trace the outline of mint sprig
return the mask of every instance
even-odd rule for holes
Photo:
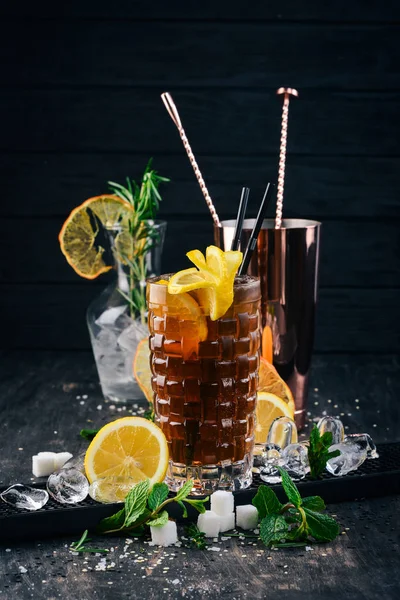
[[[329,459],[340,455],[340,450],[328,451],[332,444],[332,432],[326,432],[321,436],[320,432],[317,426],[315,424],[310,435],[308,451],[308,456],[310,468],[310,475],[312,479],[318,479],[324,471],[327,463]]]
[[[166,524],[168,520],[168,512],[164,509],[169,503],[174,502],[178,503],[183,509],[183,516],[187,517],[187,512],[185,504],[189,504],[201,513],[205,512],[205,504],[208,500],[208,497],[204,499],[190,499],[188,498],[193,486],[193,480],[188,480],[176,494],[174,497],[168,498],[169,491],[168,486],[164,483],[156,483],[151,490],[149,480],[145,480],[135,485],[130,491],[125,499],[124,507],[119,511],[113,515],[102,520],[97,527],[97,532],[102,534],[119,533],[136,535],[136,533],[141,534],[145,526],[160,527]]]
[[[281,503],[272,489],[264,485],[260,486],[253,500],[253,504],[258,510],[260,522],[260,537],[266,546],[287,547],[295,547],[302,546],[307,543],[332,541],[339,533],[340,529],[338,523],[331,517],[323,512],[326,508],[323,499],[318,496],[313,496],[302,498],[295,484],[286,471],[278,466],[282,479],[282,485],[288,500],[286,504]]]
[[[107,553],[109,549],[99,548],[93,547],[85,545],[85,542],[89,542],[92,540],[88,536],[88,530],[85,530],[81,537],[77,542],[73,542],[70,546],[70,550],[74,552],[85,553]]]

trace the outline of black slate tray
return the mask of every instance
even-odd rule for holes
[[[64,535],[80,535],[85,529],[94,530],[100,520],[112,514],[121,508],[121,504],[99,504],[89,497],[78,505],[61,505],[50,498],[47,504],[40,510],[33,512],[13,508],[0,500],[0,543],[9,540],[39,539]],[[302,496],[319,495],[323,497],[326,503],[334,503],[370,497],[378,497],[400,493],[400,443],[383,444],[378,447],[379,458],[365,461],[359,469],[342,477],[335,477],[326,472],[321,480],[316,481],[306,478],[296,484]],[[234,493],[236,506],[251,503],[259,485],[263,483],[258,475],[254,475],[252,487]],[[183,519],[181,509],[174,503],[168,507],[170,516],[180,522],[184,522],[197,519],[197,512],[189,506],[188,519]],[[286,499],[280,484],[271,486],[282,502]],[[45,488],[45,482],[33,487]]]

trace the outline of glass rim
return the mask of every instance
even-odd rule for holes
[[[312,229],[320,227],[322,223],[316,220],[293,218],[287,218],[282,220],[281,230],[296,230]],[[216,229],[234,228],[236,223],[236,219],[230,219],[221,221],[221,227],[215,226]],[[275,230],[275,219],[264,219],[261,229],[264,230]],[[245,219],[243,223],[243,230],[252,230],[256,219]]]

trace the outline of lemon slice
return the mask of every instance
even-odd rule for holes
[[[151,382],[150,353],[148,338],[145,338],[139,342],[133,362],[133,374],[140,388],[151,405],[153,404],[153,392]]]
[[[255,444],[265,444],[271,424],[276,418],[284,416],[294,419],[294,412],[291,406],[273,393],[265,392],[258,392],[257,398],[256,413]],[[297,439],[292,439],[292,443],[296,443]],[[297,438],[297,433],[292,436]]]
[[[112,422],[104,426],[93,439],[87,450],[85,458],[85,467],[86,475],[90,483],[96,480],[112,477],[119,477],[136,483],[148,478],[151,484],[163,481],[168,467],[169,454],[167,442],[165,436],[159,427],[152,422],[140,417],[126,417]]]
[[[203,273],[194,268],[188,268],[190,269],[183,270],[171,276],[168,285],[168,294],[177,294],[186,293],[195,289],[199,289],[213,286],[212,281],[206,279]]]
[[[228,279],[228,267],[227,263],[226,254],[219,248],[215,246],[208,246],[206,250],[206,260],[207,266],[211,271],[220,281]]]
[[[293,413],[295,409],[295,405],[292,393],[289,387],[279,375],[274,366],[268,362],[265,358],[261,357],[260,360],[259,377],[258,392],[268,392],[277,396],[289,405]]]

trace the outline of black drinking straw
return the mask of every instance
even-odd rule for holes
[[[271,198],[271,193],[276,186],[268,182],[259,210],[255,223],[246,248],[243,260],[238,273],[240,276],[246,273],[250,263],[255,247],[257,243],[257,239],[260,232],[269,203]]]
[[[238,248],[242,231],[244,218],[246,211],[250,189],[244,186],[242,189],[240,201],[236,221],[234,234],[231,246],[231,250],[234,251],[238,250]]]

